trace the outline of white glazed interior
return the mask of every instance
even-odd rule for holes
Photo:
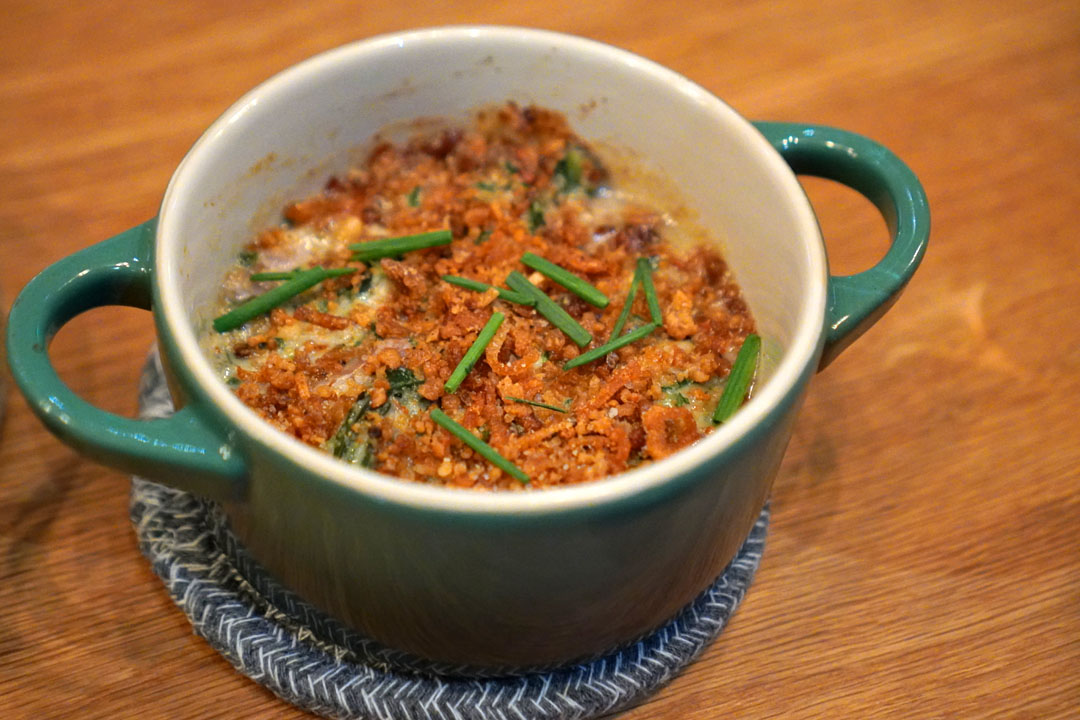
[[[165,194],[159,218],[156,263],[164,318],[192,375],[237,427],[297,462],[337,482],[390,501],[472,512],[528,512],[594,504],[644,490],[723,451],[779,403],[815,356],[824,318],[827,265],[816,219],[794,175],[758,132],[720,100],[692,82],[650,61],[593,41],[541,31],[491,27],[446,27],[378,37],[324,53],[279,74],[244,96],[208,129],[180,164]],[[599,482],[532,493],[474,493],[404,482],[346,465],[275,430],[250,411],[221,383],[199,349],[196,333],[206,326],[208,310],[217,298],[223,273],[255,229],[274,220],[285,203],[320,188],[330,173],[343,170],[372,134],[388,124],[429,116],[465,117],[471,109],[511,99],[564,111],[580,136],[632,150],[674,181],[706,227],[719,228],[727,258],[778,361],[771,376],[739,414],[701,442],[661,462]]]

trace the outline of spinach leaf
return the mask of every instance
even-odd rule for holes
[[[561,192],[570,192],[581,185],[583,170],[583,155],[580,149],[575,146],[570,146],[563,157],[559,161],[554,170],[554,177],[561,181]]]
[[[396,396],[400,396],[403,392],[414,389],[425,382],[421,379],[417,378],[415,374],[409,369],[405,367],[398,367],[400,368],[388,369],[385,376],[390,384],[390,393]]]
[[[545,225],[545,217],[543,204],[538,200],[534,200],[529,207],[527,215],[527,220],[529,231],[534,232]]]
[[[370,408],[370,400],[367,393],[361,393],[345,417],[342,423],[334,435],[327,443],[326,448],[336,457],[354,464],[363,464],[373,461],[373,451],[367,438],[366,431],[362,428],[358,431],[353,428],[361,421]],[[365,438],[358,442],[361,432]]]

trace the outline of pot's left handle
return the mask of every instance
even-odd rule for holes
[[[240,495],[247,470],[224,433],[210,422],[197,405],[188,405],[167,418],[148,420],[129,419],[97,408],[76,395],[58,376],[48,356],[48,345],[60,327],[82,312],[101,306],[118,305],[151,309],[151,251],[157,220],[151,220],[114,237],[69,256],[46,268],[23,289],[10,310],[7,338],[8,359],[15,382],[38,417],[54,435],[83,454],[122,471],[137,473],[213,499],[235,499]]]

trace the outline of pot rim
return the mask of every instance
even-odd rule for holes
[[[797,178],[782,157],[752,125],[718,97],[676,72],[636,54],[593,40],[555,32],[507,26],[455,25],[379,35],[326,51],[279,72],[239,98],[202,134],[180,163],[167,186],[160,209],[156,235],[154,282],[158,284],[162,320],[193,383],[234,427],[253,440],[328,481],[381,501],[423,509],[489,515],[520,515],[572,510],[616,503],[674,483],[680,477],[723,455],[766,419],[798,387],[808,367],[816,362],[823,337],[829,267],[817,219]],[[162,250],[181,240],[177,225],[189,188],[188,177],[206,154],[215,152],[226,127],[239,119],[265,95],[277,93],[339,63],[355,63],[365,55],[413,46],[481,42],[486,39],[509,40],[552,46],[572,55],[585,56],[624,66],[664,83],[714,115],[728,136],[748,146],[784,191],[799,227],[812,289],[800,309],[796,331],[773,375],[732,419],[695,444],[657,462],[596,481],[529,492],[479,492],[421,484],[351,466],[272,427],[238,399],[217,376],[202,351],[185,311],[173,254]]]

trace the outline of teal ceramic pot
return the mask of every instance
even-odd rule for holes
[[[731,559],[766,501],[810,377],[881,315],[898,295],[922,258],[930,225],[926,200],[917,179],[892,153],[868,139],[836,129],[797,124],[749,123],[700,86],[643,58],[585,39],[533,30],[491,27],[448,27],[378,37],[319,55],[274,77],[239,100],[196,143],[170,180],[158,218],[58,262],[30,283],[11,308],[8,351],[15,381],[50,431],[91,458],[218,500],[234,531],[252,555],[287,587],[358,630],[394,648],[472,670],[535,667],[587,658],[633,640],[666,621],[712,581]],[[342,463],[272,429],[242,404],[218,378],[198,348],[226,268],[255,229],[273,223],[285,202],[318,189],[331,173],[343,171],[378,129],[427,116],[463,117],[472,109],[508,99],[561,109],[583,137],[633,151],[646,165],[675,183],[704,226],[715,229],[764,336],[766,361],[754,396],[730,422],[688,449],[655,464],[592,484],[522,493],[480,493],[407,483]],[[169,419],[138,421],[112,415],[85,403],[62,384],[48,361],[47,344],[58,328],[79,312],[110,303],[152,309],[171,388],[182,409]],[[830,276],[819,226],[795,173],[826,176],[857,189],[878,205],[893,233],[891,249],[875,268],[851,277]]]

